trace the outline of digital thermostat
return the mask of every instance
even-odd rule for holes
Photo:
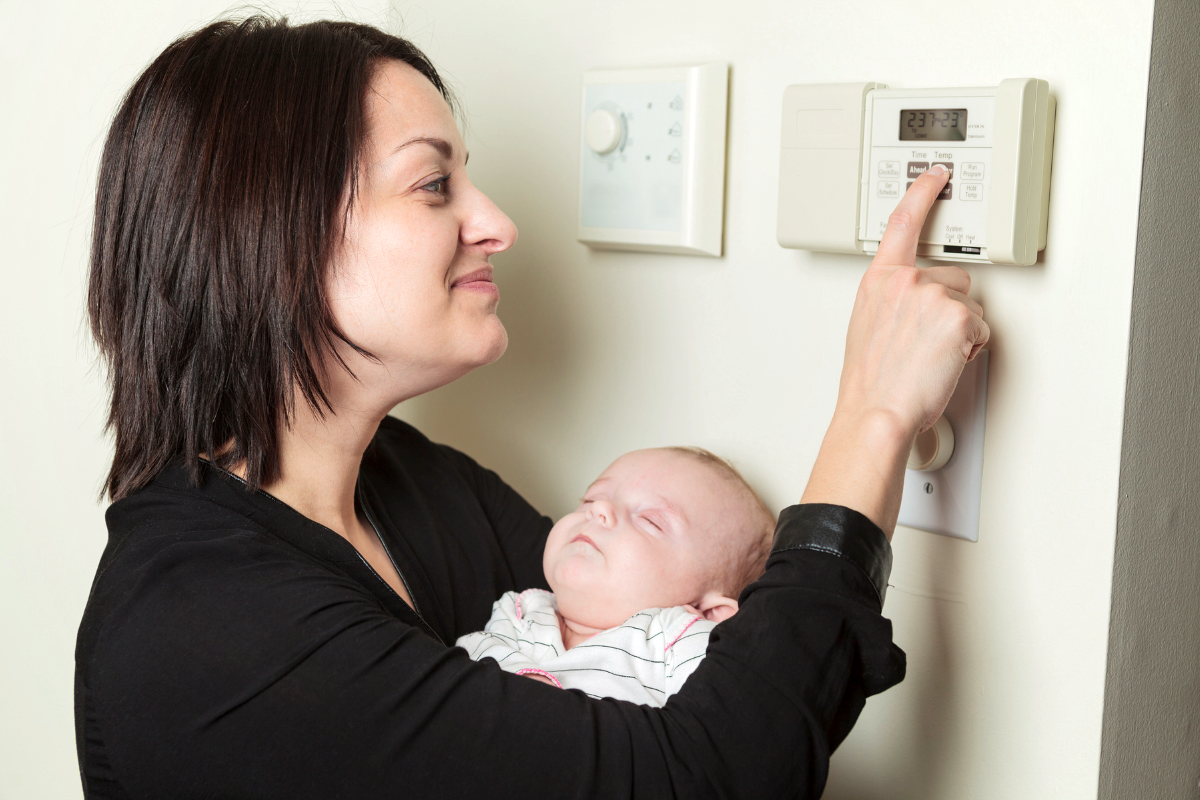
[[[1008,79],[994,87],[947,89],[890,89],[876,83],[795,85],[785,89],[777,237],[782,246],[812,250],[871,254],[876,252],[890,214],[913,181],[935,164],[944,164],[951,176],[933,208],[919,237],[918,255],[944,260],[1031,265],[1045,246],[1055,105],[1046,80]]]
[[[584,74],[580,140],[580,183],[578,239],[591,247],[721,256],[725,165],[728,65],[722,62],[688,66],[590,71]]]

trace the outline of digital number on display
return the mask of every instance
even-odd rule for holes
[[[903,141],[965,141],[967,125],[967,109],[927,109],[909,110],[900,111],[900,120],[899,139]]]

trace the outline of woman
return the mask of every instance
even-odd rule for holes
[[[116,452],[108,480],[110,537],[79,632],[75,711],[81,767],[87,797],[741,797],[820,796],[830,753],[849,731],[867,697],[901,680],[905,662],[880,614],[906,454],[916,433],[939,416],[962,368],[989,335],[963,271],[913,268],[916,235],[946,175],[920,177],[901,204],[855,302],[836,412],[801,503],[783,512],[767,573],[742,595],[740,613],[716,630],[703,665],[662,710],[590,699],[474,662],[446,644],[486,622],[492,601],[505,591],[545,586],[539,558],[550,524],[491,472],[386,415],[393,406],[499,358],[507,344],[488,258],[514,244],[514,225],[466,178],[466,153],[434,67],[412,45],[366,26],[329,22],[303,26],[256,18],[214,24],[171,45],[134,84],[113,122],[101,164],[89,301],[93,331],[109,367]]]

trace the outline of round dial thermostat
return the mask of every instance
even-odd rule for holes
[[[585,138],[590,148],[595,152],[602,155],[609,153],[618,147],[622,139],[624,131],[624,122],[622,116],[609,109],[600,108],[594,111],[588,118],[585,131]]]
[[[954,445],[954,432],[948,420],[942,415],[933,426],[916,437],[908,458],[907,468],[916,471],[932,471],[940,469],[948,462],[953,453]]]

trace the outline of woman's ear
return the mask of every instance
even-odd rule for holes
[[[735,614],[739,608],[736,600],[723,595],[715,591],[710,591],[695,605],[690,604],[685,606],[691,613],[701,616],[710,621],[718,623],[722,622]]]

